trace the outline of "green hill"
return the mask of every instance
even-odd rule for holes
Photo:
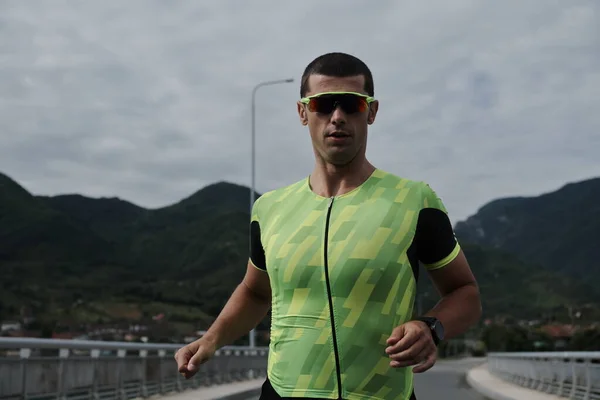
[[[499,250],[485,249],[477,245],[463,243],[462,246],[480,286],[484,316],[489,317],[499,315],[503,315],[521,319],[542,318],[565,316],[568,311],[567,307],[584,308],[589,304],[597,304],[600,297],[594,286],[586,281],[567,277],[557,272],[548,271],[540,267],[536,268],[523,262],[513,255]],[[428,279],[423,279],[420,283],[420,292],[435,293]],[[594,315],[585,315],[591,319],[600,317],[600,313],[594,310]],[[431,301],[424,305],[433,306]]]
[[[67,262],[105,262],[110,252],[110,244],[97,235],[89,226],[54,208],[46,202],[33,196],[11,179],[4,175],[0,174],[0,262],[17,261],[24,265],[35,265],[41,261],[61,264]]]
[[[528,264],[535,264],[575,279],[584,279],[590,281],[600,281],[600,240],[597,235],[600,230],[600,177],[575,183],[571,183],[553,192],[534,197],[517,197],[495,200],[482,207],[476,214],[456,224],[455,230],[458,238],[466,242],[478,244],[483,247],[497,249],[516,255]]]
[[[55,196],[34,196],[6,176],[0,175],[0,314],[11,319],[25,305],[47,323],[93,323],[105,321],[130,321],[151,320],[152,316],[161,313],[184,332],[207,327],[244,275],[248,252],[249,188],[222,182],[210,185],[175,204],[157,209],[146,209],[117,198],[90,198],[75,194]],[[581,280],[522,261],[502,250],[486,249],[463,240],[465,250],[482,289],[485,316],[507,314],[519,317],[534,318],[547,314],[564,304],[580,305],[598,300],[597,293]],[[421,274],[421,293],[435,293],[425,274]],[[427,307],[437,300],[434,295],[423,297]],[[566,236],[557,246],[570,242],[571,238]]]

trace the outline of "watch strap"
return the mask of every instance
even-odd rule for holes
[[[420,316],[422,317],[417,317],[416,320],[426,323],[430,330],[433,340],[436,345],[439,344],[440,340],[434,327],[436,323],[439,323],[439,321],[436,317]]]

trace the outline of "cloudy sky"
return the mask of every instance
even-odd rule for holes
[[[272,0],[166,1],[44,1],[0,0],[0,169],[35,194],[81,193],[91,196],[117,196],[147,207],[160,207],[175,202],[208,184],[221,180],[250,185],[250,96],[253,85],[266,80],[295,77],[294,83],[261,88],[257,98],[257,189],[262,192],[303,179],[314,165],[308,133],[299,123],[295,106],[301,73],[308,62],[326,51],[345,51],[364,59],[374,72],[376,96],[381,102],[378,118],[370,131],[368,156],[376,166],[408,178],[428,181],[444,200],[454,220],[463,219],[494,198],[517,195],[534,195],[557,189],[565,183],[600,175],[600,2],[588,0],[442,0],[418,1],[380,0],[368,3],[343,0],[286,2]]]

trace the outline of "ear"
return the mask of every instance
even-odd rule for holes
[[[297,104],[297,109],[301,124],[305,126],[306,125],[308,124],[308,118],[307,114],[306,109],[304,106],[304,104],[298,101]]]
[[[378,112],[379,105],[379,101],[375,100],[377,101],[373,101],[370,105],[368,117],[367,121],[369,125],[373,124],[375,120],[377,112]]]

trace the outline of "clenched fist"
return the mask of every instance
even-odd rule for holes
[[[437,347],[434,342],[429,328],[425,323],[418,321],[410,321],[394,329],[390,337],[388,338],[386,352],[391,359],[390,366],[394,368],[414,366],[412,372],[419,373],[424,372],[431,368],[435,363],[437,359]]]
[[[181,348],[175,353],[174,357],[177,363],[178,372],[187,379],[193,377],[199,369],[199,366],[209,360],[213,356],[216,351],[216,347],[214,343],[203,338],[201,338]]]

